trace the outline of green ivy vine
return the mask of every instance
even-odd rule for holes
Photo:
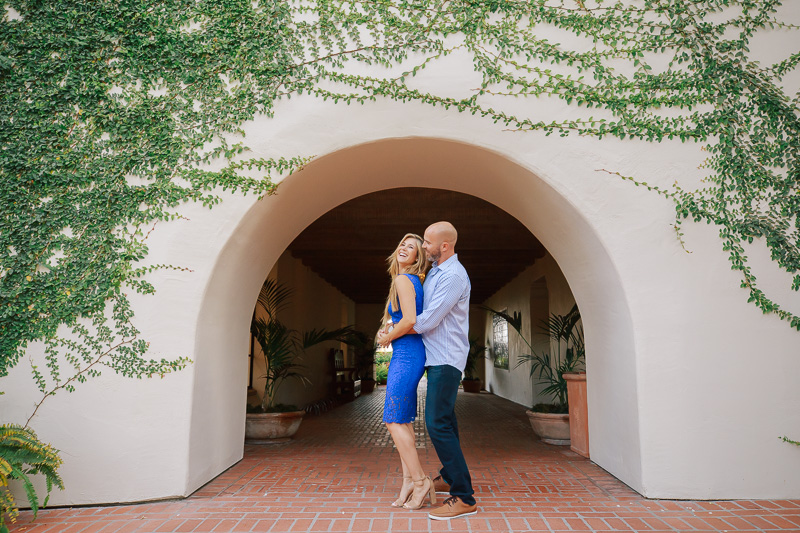
[[[176,208],[186,201],[215,206],[224,190],[261,196],[275,193],[272,177],[300,169],[309,158],[253,159],[242,142],[242,123],[259,115],[271,116],[278,100],[302,94],[348,104],[384,99],[414,101],[478,115],[520,132],[663,141],[673,139],[701,143],[709,155],[705,165],[709,174],[702,189],[658,188],[635,176],[621,176],[674,201],[678,236],[686,218],[718,226],[721,242],[752,303],[800,330],[800,319],[762,291],[747,259],[746,244],[757,240],[767,246],[775,263],[792,276],[791,290],[800,290],[798,163],[800,122],[798,95],[787,95],[782,84],[798,67],[800,51],[788,49],[775,64],[761,64],[751,58],[748,45],[761,32],[783,32],[797,43],[797,27],[781,22],[781,0],[166,0],[159,2],[139,0],[7,0],[0,33],[0,371],[3,378],[32,345],[43,346],[45,369],[32,363],[32,375],[44,399],[109,369],[129,377],[159,376],[185,367],[188,359],[147,359],[148,345],[137,330],[127,294],[155,292],[145,277],[155,269],[186,267],[148,264],[148,236],[158,224],[179,218]],[[461,98],[414,89],[413,76],[455,51],[469,54],[482,81],[469,97]],[[503,101],[519,97],[558,99],[598,115],[548,121],[503,111]],[[543,27],[563,33],[572,47],[544,38]],[[352,63],[372,64],[371,76],[353,74]]]
[[[779,438],[784,442],[797,446],[800,446],[800,442],[796,441],[785,436],[783,436]]]

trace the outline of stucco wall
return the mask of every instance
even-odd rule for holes
[[[356,328],[374,337],[379,328],[384,311],[384,306],[381,304],[356,304],[355,319]],[[386,289],[388,295],[389,285],[389,277],[387,273],[387,280]]]
[[[536,350],[550,350],[549,343],[546,337],[540,334],[541,321],[546,319],[549,313],[566,314],[575,302],[566,279],[553,258],[549,254],[538,260],[488,299],[484,304],[494,310],[505,311],[510,315],[520,311],[522,318],[522,332]],[[519,366],[520,354],[529,353],[529,349],[514,330],[509,327],[509,369],[496,368],[491,360],[486,361],[485,366],[487,390],[497,395],[528,407],[539,402],[551,403],[550,399],[541,395],[541,391],[545,386],[530,378],[530,364],[526,362]],[[492,340],[492,317],[485,312],[486,340]]]
[[[481,197],[514,215],[541,240],[561,269],[582,312],[586,336],[592,460],[646,496],[665,498],[800,498],[800,466],[796,448],[777,440],[783,434],[797,439],[800,426],[800,390],[795,381],[800,372],[800,335],[748,303],[720,245],[716,227],[684,225],[688,254],[675,239],[673,207],[662,198],[601,171],[607,168],[666,188],[676,181],[691,188],[705,176],[699,167],[707,154],[691,143],[562,137],[510,132],[479,117],[415,103],[370,102],[363,106],[343,106],[305,96],[280,102],[272,119],[262,116],[245,125],[246,141],[255,157],[317,155],[303,171],[283,179],[277,195],[263,198],[229,196],[211,211],[197,204],[180,207],[181,220],[160,224],[150,238],[149,262],[187,266],[192,272],[159,272],[151,276],[158,295],[133,298],[136,320],[155,357],[191,356],[193,364],[183,372],[157,380],[132,381],[110,374],[48,401],[31,424],[44,439],[62,450],[67,491],[53,494],[52,504],[131,501],[187,495],[242,458],[247,361],[247,329],[259,287],[290,242],[311,222],[332,208],[359,195],[400,186],[444,188]],[[447,94],[468,94],[477,84],[469,59],[456,53],[414,79],[419,87]],[[4,382],[3,419],[25,421],[36,398],[26,364],[20,364]],[[775,272],[760,242],[755,242],[754,272],[765,288],[774,288],[779,304],[800,313],[800,295],[788,289],[787,275]],[[590,112],[555,102],[519,99],[514,105],[530,115],[579,117]],[[786,46],[779,31],[761,41],[766,46]],[[38,361],[41,347],[31,346],[30,357]]]
[[[110,374],[68,395],[51,399],[32,426],[64,451],[67,492],[54,494],[54,504],[144,500],[190,493],[242,457],[247,361],[230,355],[247,353],[247,328],[259,286],[292,239],[317,216],[357,195],[396,185],[446,187],[486,198],[518,218],[540,238],[562,268],[584,317],[588,357],[591,452],[593,460],[647,496],[692,498],[789,497],[800,492],[796,450],[777,440],[799,426],[800,393],[790,377],[799,373],[796,333],[747,304],[721,252],[713,228],[693,227],[686,232],[693,254],[686,254],[673,238],[670,207],[659,199],[610,178],[600,181],[592,169],[609,163],[575,158],[585,140],[546,139],[532,146],[515,137],[504,137],[503,156],[469,144],[420,139],[392,140],[334,153],[284,181],[279,194],[259,202],[234,197],[211,212],[190,205],[183,210],[189,220],[166,225],[153,235],[153,261],[190,265],[194,272],[155,275],[157,297],[136,299],[137,316],[155,354],[189,354],[195,362],[187,370],[159,381],[131,382]],[[621,166],[637,160],[640,171],[655,174],[676,161],[693,162],[679,151],[612,142],[589,152]],[[30,411],[30,382],[22,366],[11,376],[6,405],[15,419]],[[754,353],[766,368],[781,369],[771,381],[752,379]],[[549,163],[535,173],[511,162],[511,153]],[[463,124],[439,123],[438,131],[464,134],[472,118],[454,117]],[[352,115],[365,123],[348,131],[367,137],[375,113]],[[393,115],[396,129],[409,114],[390,106],[381,111]],[[345,123],[345,117],[329,117],[324,123]],[[642,163],[641,150],[650,148],[648,164]],[[417,116],[414,131],[430,116]],[[314,140],[323,146],[338,135]],[[469,135],[494,137],[473,129]],[[123,485],[109,479],[127,479]]]

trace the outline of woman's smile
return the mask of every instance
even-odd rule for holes
[[[397,261],[399,265],[406,266],[412,264],[417,260],[417,246],[414,239],[407,239],[398,247],[397,254]]]

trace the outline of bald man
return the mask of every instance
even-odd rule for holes
[[[468,316],[471,285],[466,271],[459,261],[454,249],[457,241],[457,232],[451,223],[442,221],[431,225],[425,230],[423,247],[432,266],[423,285],[424,295],[423,312],[417,317],[414,331],[421,334],[426,351],[427,389],[425,419],[429,435],[442,465],[439,475],[434,480],[435,488],[451,493],[442,506],[431,511],[428,516],[435,520],[446,520],[478,513],[471,481],[471,477],[460,446],[455,409],[456,397],[469,350],[468,331]]]

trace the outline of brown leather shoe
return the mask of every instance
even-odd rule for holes
[[[450,485],[445,481],[441,475],[439,475],[433,478],[434,489],[436,493],[445,493],[449,494],[450,490]]]
[[[428,518],[435,520],[448,520],[454,518],[477,514],[477,504],[469,505],[463,503],[461,499],[455,496],[451,496],[445,500],[442,506],[432,511],[428,514]]]

